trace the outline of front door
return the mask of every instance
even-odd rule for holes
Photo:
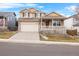
[[[52,25],[52,23],[51,19],[44,19],[43,21],[46,27],[48,27]]]
[[[50,20],[48,20],[45,22],[47,27],[48,26],[50,25]]]

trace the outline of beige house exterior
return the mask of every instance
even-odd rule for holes
[[[20,12],[20,16],[19,21],[18,19],[19,25],[18,30],[21,31],[32,32],[36,32],[48,30],[56,30],[60,31],[61,29],[61,33],[63,29],[64,31],[64,20],[67,18],[63,16],[55,12],[54,12],[47,14],[44,12],[37,10],[33,8],[28,8],[30,9],[25,9],[21,11]]]

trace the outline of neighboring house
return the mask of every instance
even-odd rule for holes
[[[16,24],[16,14],[13,12],[0,12],[0,29],[7,29],[11,30],[11,28],[14,28]]]
[[[65,21],[65,28],[68,29],[77,29],[78,33],[79,31],[79,14],[75,14],[75,15],[68,17]]]
[[[33,8],[28,8],[30,9],[25,9],[21,11],[20,12],[20,17],[18,21],[19,25],[18,23],[19,27],[18,29],[19,31],[23,31],[30,32],[28,31],[32,32],[36,32],[48,30],[59,30],[60,32],[60,29],[62,33],[64,31],[62,31],[64,28],[64,20],[67,18],[55,12],[53,12],[49,14],[47,14],[41,11],[37,10]]]

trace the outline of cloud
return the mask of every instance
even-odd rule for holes
[[[73,5],[66,7],[66,9],[72,12],[76,12],[75,11],[77,7],[76,5]]]
[[[44,6],[38,6],[38,8],[44,8]]]
[[[29,3],[27,4],[26,5],[26,6],[33,7],[35,7],[39,5],[37,4]]]
[[[30,3],[0,3],[0,8],[20,8],[24,7],[25,8],[29,7],[30,9],[30,7],[39,8],[43,8],[44,6],[38,4]]]
[[[61,10],[56,10],[58,11],[54,11],[65,17],[68,17],[72,15],[73,14],[69,12],[64,10],[65,11]]]
[[[32,3],[28,3],[27,5],[26,3],[26,7],[30,7],[41,8],[39,9],[44,8],[44,6],[37,4]]]
[[[18,3],[0,3],[0,8],[14,8],[24,6],[22,4]]]
[[[39,5],[37,4],[29,3],[25,4],[27,3],[24,4],[20,3],[0,3],[0,8],[12,8],[25,7],[37,7]]]
[[[62,16],[67,17],[71,16],[72,15],[61,13],[60,13]]]

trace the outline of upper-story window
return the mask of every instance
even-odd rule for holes
[[[42,15],[42,13],[40,13],[40,18]]]
[[[30,18],[35,18],[35,13],[30,13],[29,17],[30,15]]]
[[[45,15],[41,13],[31,13],[28,12],[20,14],[23,16],[21,17],[32,18],[39,18]]]
[[[40,13],[37,13],[37,17],[40,18]]]
[[[25,17],[28,18],[28,13],[25,13]]]
[[[28,13],[28,19],[30,17],[30,13]]]
[[[23,18],[25,16],[24,12],[23,14]]]
[[[37,17],[37,13],[35,13],[35,19]]]
[[[44,13],[40,13],[40,17],[43,17],[45,14]]]

